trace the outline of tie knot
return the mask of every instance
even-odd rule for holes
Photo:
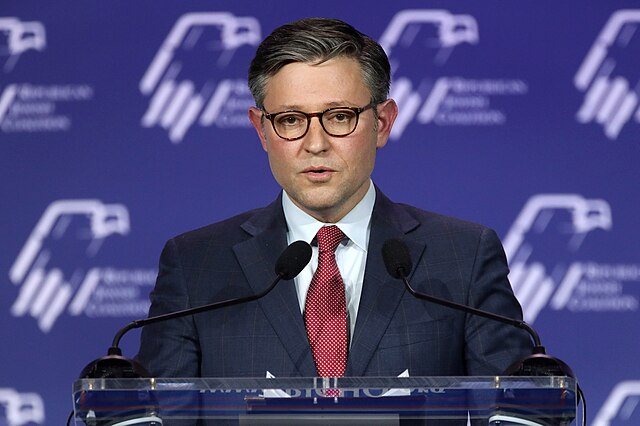
[[[325,226],[320,229],[317,234],[318,247],[320,252],[328,251],[334,253],[336,249],[344,237],[344,233],[335,225]]]

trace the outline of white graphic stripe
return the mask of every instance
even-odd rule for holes
[[[230,14],[224,13],[211,14],[212,18],[206,18],[209,14],[191,13],[182,16],[176,23],[168,35],[152,62],[149,68],[143,77],[140,84],[140,89],[143,94],[148,94],[155,87],[174,55],[174,51],[178,48],[181,42],[186,36],[192,26],[210,23],[214,24],[216,23],[223,24],[228,17],[233,18]]]
[[[625,402],[621,408],[619,413],[619,417],[624,420],[628,420],[631,416],[640,402],[640,398],[628,398]]]
[[[71,298],[72,294],[72,288],[68,285],[62,285],[58,292],[56,294],[48,307],[40,318],[38,323],[42,331],[46,333],[50,331],[57,318],[64,310],[66,305]]]
[[[17,299],[11,307],[11,314],[17,317],[25,315],[34,296],[44,278],[44,269],[36,268],[29,273],[20,290],[20,293]]]
[[[477,23],[474,17],[470,15],[454,15],[445,10],[431,9],[408,9],[399,12],[395,15],[380,38],[379,42],[389,57],[391,56],[392,48],[400,42],[401,38],[404,40],[405,32],[413,25],[421,23],[432,23],[439,26],[439,40],[443,47],[451,47],[463,42],[476,43],[478,38],[477,33]],[[471,31],[460,36],[455,34],[455,29],[460,26],[470,27]]]
[[[525,268],[523,263],[517,263],[510,267],[509,278],[511,282],[513,290],[519,300],[520,289],[523,279]]]
[[[544,308],[552,293],[554,288],[553,281],[550,277],[548,277],[539,283],[537,291],[534,295],[528,306],[528,308],[524,315],[524,320],[531,323],[536,319],[542,309]]]
[[[628,89],[628,83],[624,78],[618,77],[611,84],[609,93],[606,96],[601,108],[596,115],[596,122],[600,124],[606,123],[610,118],[626,93]]]
[[[593,426],[610,426],[612,421],[618,414],[625,400],[630,396],[640,396],[640,381],[624,381],[617,384],[594,419]]]
[[[0,99],[0,122],[2,122],[11,105],[17,94],[17,88],[15,84],[13,84],[6,87]]]
[[[544,278],[545,274],[545,267],[537,262],[526,269],[526,271],[523,276],[524,279],[518,287],[516,295],[518,299],[522,304],[525,315],[529,313],[531,309],[531,304],[535,297],[535,294],[538,289],[540,284]]]
[[[45,278],[39,293],[37,294],[32,306],[31,304],[30,314],[36,318],[40,316],[56,292],[63,283],[63,275],[61,269],[55,268],[49,272]]]
[[[544,279],[545,273],[545,267],[540,263],[535,263],[527,267],[523,276],[524,279],[521,283],[518,290],[519,297],[526,302],[532,300],[540,282]]]
[[[618,34],[625,24],[633,22],[640,22],[640,10],[619,10],[612,14],[612,16],[600,35],[600,38],[609,45],[613,44]]]
[[[23,247],[16,261],[12,266],[9,273],[9,277],[14,284],[18,285],[24,276],[32,261],[40,250],[42,246],[42,239],[45,237],[39,233],[37,227]]]
[[[395,124],[392,129],[391,135],[395,138],[399,138],[400,137],[415,115],[422,101],[421,97],[416,93],[411,93],[407,98],[402,108],[404,111],[404,113],[398,115]]]
[[[190,99],[182,114],[178,117],[176,121],[169,131],[169,137],[172,143],[179,143],[183,138],[188,130],[196,119],[204,104],[204,100],[199,94]]]
[[[412,82],[407,78],[401,78],[393,82],[393,90],[390,96],[397,101],[399,105],[402,105],[391,132],[391,136],[394,138],[399,138],[410,123],[415,115],[422,101],[420,97],[417,93],[412,92]]]
[[[159,88],[153,96],[150,102],[149,107],[142,119],[142,126],[147,127],[153,127],[159,120],[159,119],[175,89],[175,83],[172,81],[164,81],[159,87]]]
[[[83,312],[89,301],[91,296],[99,284],[102,275],[100,268],[92,268],[87,274],[73,300],[69,307],[69,313],[75,317]]]
[[[214,94],[208,103],[200,119],[199,123],[203,126],[208,126],[213,124],[217,119],[224,104],[231,94],[232,86],[232,82],[228,80],[223,80],[218,85]]]
[[[577,287],[581,280],[584,273],[584,269],[581,263],[576,262],[571,265],[560,285],[550,304],[552,308],[558,310],[564,308],[569,301],[573,292]]]
[[[447,78],[439,78],[425,103],[418,116],[418,121],[423,124],[428,123],[433,120],[440,106],[446,97],[449,90],[449,83]]]
[[[574,85],[580,90],[584,91],[592,80],[596,73],[600,65],[606,57],[607,53],[607,45],[598,39],[585,58],[574,78]]]
[[[630,119],[634,109],[638,104],[638,96],[633,92],[629,92],[626,96],[615,114],[608,123],[605,129],[605,134],[611,139],[617,138],[624,124]]]
[[[606,93],[608,92],[609,82],[606,77],[598,77],[586,93],[585,98],[581,107],[576,115],[577,120],[582,123],[587,123],[593,120],[599,108],[602,103]]]
[[[174,96],[160,120],[160,125],[167,130],[174,122],[176,118],[194,92],[194,85],[189,81],[184,81],[180,83],[175,91]]]
[[[147,94],[151,92],[155,86],[156,82],[160,80],[162,74],[167,67],[173,56],[172,52],[164,49],[160,49],[154,58],[150,67],[141,80],[139,88],[143,94]]]
[[[412,85],[411,81],[407,78],[398,78],[400,79],[394,80],[392,88],[390,95],[394,99],[400,104],[404,104],[405,98],[409,97],[412,92]]]

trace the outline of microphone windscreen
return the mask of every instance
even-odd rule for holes
[[[280,276],[285,280],[294,279],[310,261],[312,254],[312,250],[310,245],[304,241],[299,240],[292,243],[285,249],[278,259],[275,266],[275,273]]]
[[[396,239],[389,239],[383,244],[382,253],[385,266],[389,274],[395,278],[400,278],[407,277],[410,273],[412,269],[412,260],[407,246],[402,240]]]

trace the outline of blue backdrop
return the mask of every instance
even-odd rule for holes
[[[173,235],[270,202],[279,191],[245,111],[252,103],[246,84],[247,66],[259,41],[278,25],[306,16],[340,17],[381,42],[391,58],[394,68],[392,93],[401,112],[391,142],[379,153],[374,180],[392,199],[489,225],[501,235],[512,267],[511,281],[527,317],[539,331],[549,352],[571,364],[588,398],[591,424],[640,425],[639,310],[640,287],[639,204],[640,116],[640,5],[635,1],[430,1],[399,0],[378,5],[365,1],[279,2],[36,1],[3,0],[0,6],[0,196],[2,201],[0,277],[0,425],[62,425],[71,407],[71,384],[88,361],[104,355],[116,330],[130,320],[145,316],[162,246]],[[125,355],[136,354],[139,334],[133,333],[122,340]]]

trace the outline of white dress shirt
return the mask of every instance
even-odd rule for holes
[[[336,261],[345,286],[346,305],[350,322],[350,336],[353,335],[361,295],[366,263],[368,243],[370,234],[371,218],[376,196],[374,185],[370,180],[369,188],[362,200],[343,218],[335,224],[322,223],[298,208],[284,191],[282,199],[284,213],[288,229],[287,238],[290,245],[293,241],[303,240],[312,245],[313,254],[310,262],[294,280],[301,312],[304,312],[306,297],[312,278],[318,264],[318,245],[313,241],[320,227],[331,225],[336,225],[346,236],[336,250]]]

